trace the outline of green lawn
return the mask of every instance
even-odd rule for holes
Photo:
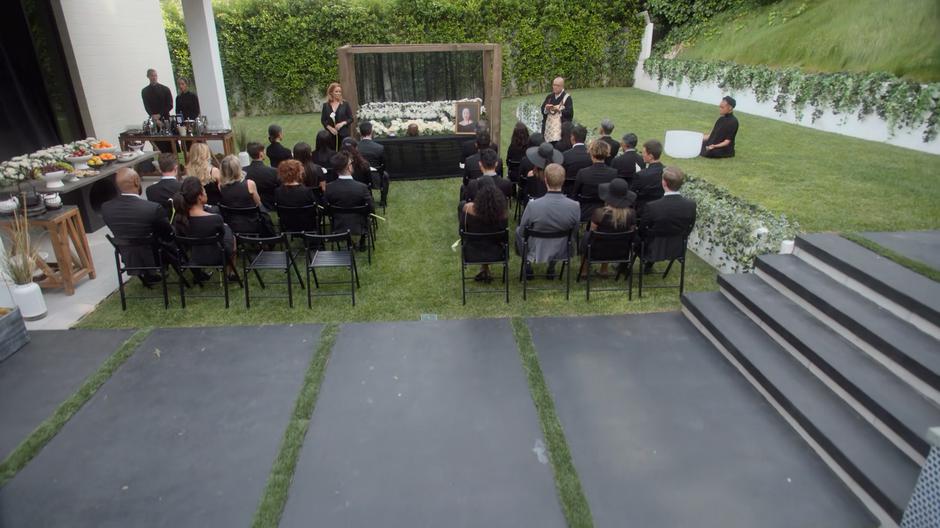
[[[796,66],[811,71],[883,71],[921,82],[940,81],[940,3],[935,0],[895,0],[888,2],[877,0],[783,0],[764,6],[750,6],[745,10],[719,15],[705,25],[697,39],[680,53],[680,58],[731,61],[744,64],[757,64],[778,67]]]

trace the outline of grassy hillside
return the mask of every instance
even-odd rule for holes
[[[697,35],[688,40],[679,57],[690,59],[727,60],[745,64],[762,64],[776,67],[797,66],[809,71],[883,71],[921,82],[940,81],[940,0],[782,0],[769,5],[721,14],[694,31]],[[681,34],[693,33],[687,27]]]

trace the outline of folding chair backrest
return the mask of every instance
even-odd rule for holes
[[[220,231],[216,235],[208,237],[190,237],[178,235],[176,238],[177,244],[181,253],[181,261],[188,263],[183,267],[196,266],[215,266],[225,264],[224,234]],[[182,258],[186,254],[190,255],[188,259]]]
[[[309,250],[328,247],[328,244],[345,243],[347,250],[351,250],[353,246],[351,232],[348,230],[341,233],[325,234],[321,235],[309,233],[303,233],[304,246]]]
[[[294,207],[277,205],[278,220],[281,232],[291,233],[314,232],[318,231],[317,204],[311,204],[306,206]]]
[[[132,270],[156,269],[160,268],[163,261],[160,242],[156,237],[115,237],[111,235],[105,235],[107,239],[115,249],[115,253],[120,256],[125,269]]]
[[[589,231],[587,244],[590,252],[590,257],[595,260],[618,260],[625,261],[630,260],[635,237],[635,230],[625,232],[613,233],[609,233],[593,230]]]
[[[257,234],[261,232],[260,209],[258,206],[246,208],[240,208],[230,207],[220,204],[219,209],[224,220],[230,227],[234,233],[247,234]]]
[[[508,230],[504,230],[495,232],[481,233],[467,232],[461,229],[460,231],[461,247],[461,257],[464,263],[495,262],[505,260],[508,255]],[[491,247],[500,249],[500,257],[497,259],[486,258],[482,259],[467,258],[467,249],[472,246],[475,253],[484,248]]]

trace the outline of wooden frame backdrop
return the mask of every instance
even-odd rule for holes
[[[355,66],[355,55],[364,54],[430,52],[455,52],[478,51],[483,53],[483,70],[484,90],[483,105],[486,109],[491,135],[491,141],[498,145],[500,133],[501,89],[502,74],[501,47],[497,44],[473,43],[462,43],[458,44],[409,44],[387,45],[346,45],[337,49],[340,82],[343,86],[345,99],[350,105],[355,115],[359,111],[358,88]]]

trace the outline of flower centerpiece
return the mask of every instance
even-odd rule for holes
[[[374,135],[378,137],[403,135],[411,124],[417,125],[421,135],[445,135],[453,133],[454,129],[456,103],[468,101],[482,101],[477,98],[471,99],[419,102],[384,102],[368,103],[361,106],[358,113],[358,120],[369,120],[373,125]],[[481,115],[485,112],[485,108],[481,107]]]

